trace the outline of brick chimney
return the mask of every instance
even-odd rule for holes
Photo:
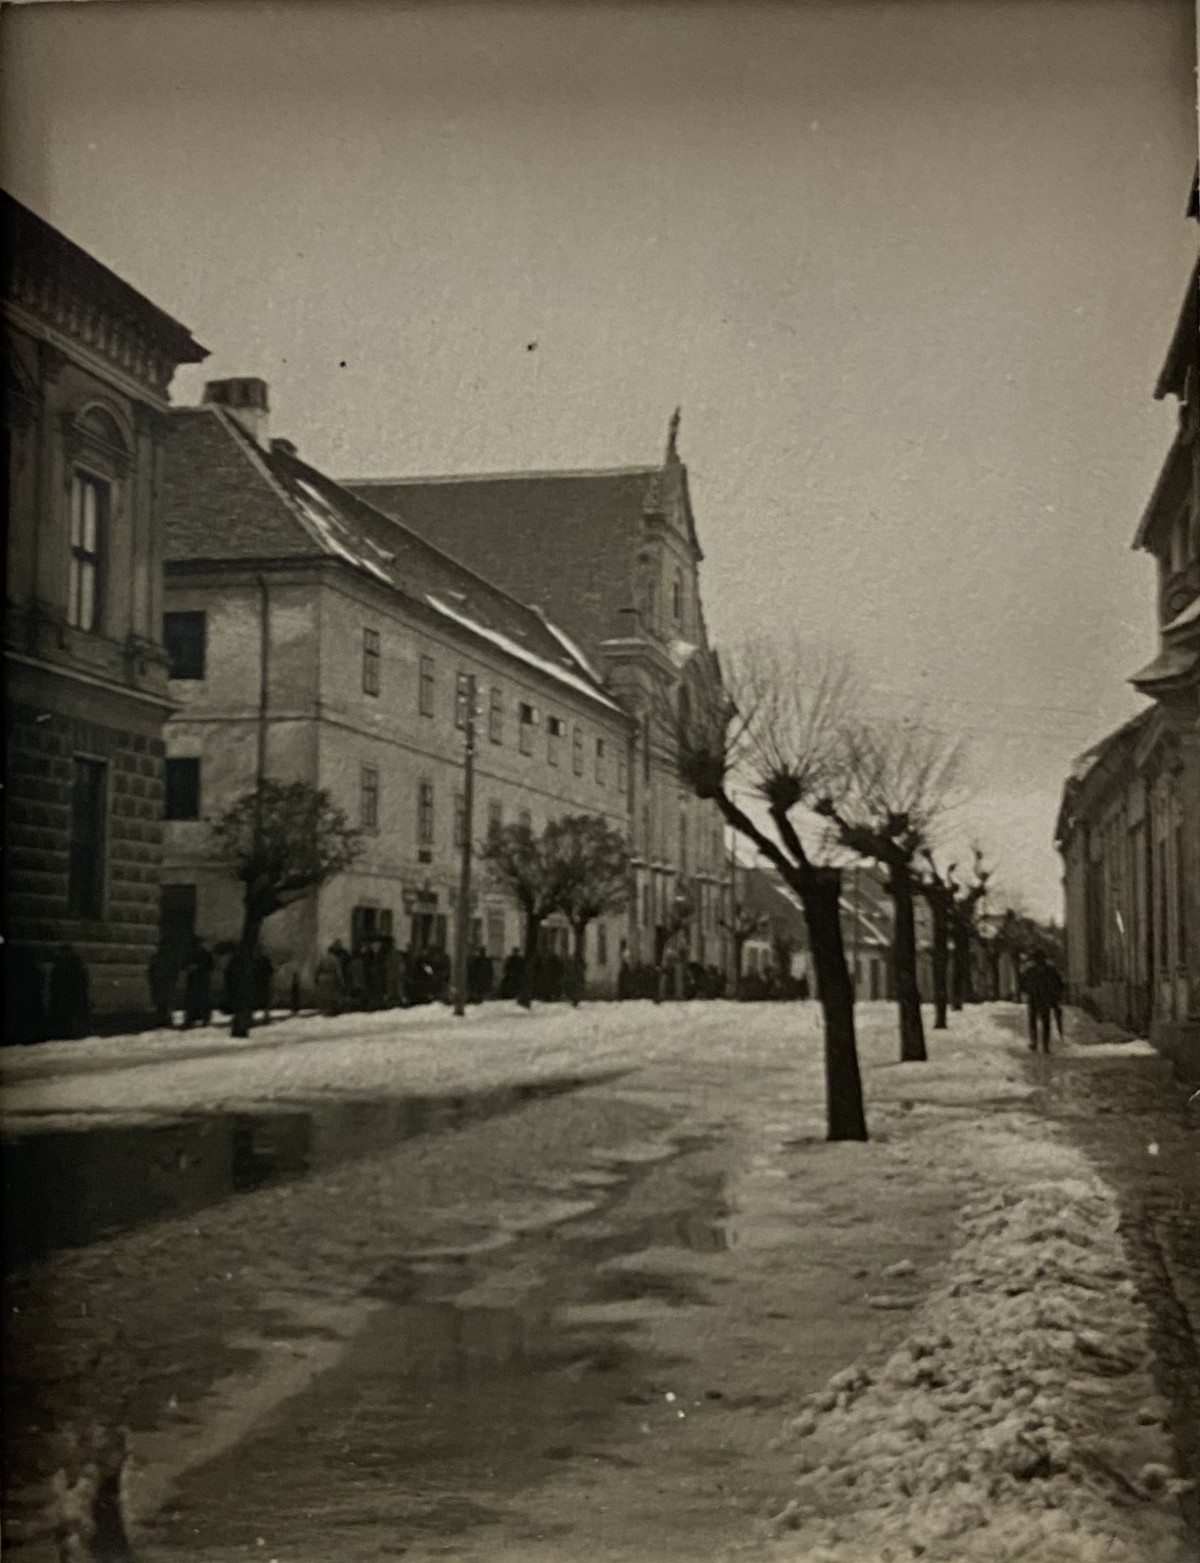
[[[204,404],[220,406],[232,416],[257,444],[265,448],[267,444],[269,411],[268,386],[263,379],[242,377],[208,382],[205,386],[202,400]]]

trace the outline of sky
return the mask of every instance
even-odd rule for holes
[[[1046,915],[1062,911],[1052,829],[1070,760],[1140,705],[1126,679],[1155,653],[1153,566],[1129,546],[1174,429],[1175,410],[1152,397],[1197,242],[1183,211],[1196,156],[1195,15],[1189,0],[861,0],[855,4],[395,4],[158,3],[34,5],[0,13],[0,173],[4,186],[187,324],[213,356],[175,381],[176,400],[196,401],[206,378],[256,374],[270,382],[273,427],[322,470],[346,477],[637,465],[659,458],[676,404],[702,547],[702,595],[713,640],[798,633],[851,651],[883,707],[969,740],[969,799],[952,830],[981,839],[1004,890]]]

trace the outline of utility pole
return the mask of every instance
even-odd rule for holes
[[[474,774],[476,718],[476,681],[474,675],[465,675],[462,679],[459,694],[463,704],[465,735],[463,771],[463,800],[462,833],[456,924],[454,979],[454,1014],[461,1017],[466,1013],[468,954],[467,945],[470,928],[470,908],[473,837]]]

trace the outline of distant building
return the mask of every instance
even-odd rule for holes
[[[1157,564],[1158,655],[1130,681],[1154,703],[1080,757],[1065,785],[1056,838],[1064,861],[1068,974],[1073,993],[1108,1018],[1145,1030],[1162,1051],[1200,1072],[1200,281],[1194,268],[1155,395],[1179,400],[1179,427],[1133,544],[1150,552]],[[1189,215],[1198,215],[1194,188]]]
[[[728,897],[722,823],[715,805],[698,802],[678,781],[673,742],[674,712],[715,674],[715,658],[709,646],[699,586],[700,549],[685,466],[677,453],[678,414],[674,415],[662,464],[601,471],[553,472],[436,478],[350,480],[349,490],[566,628],[635,725],[629,802],[636,891],[628,935],[631,959],[657,963],[668,946],[703,964],[728,965],[730,945],[722,928]]]
[[[893,916],[881,869],[864,863],[844,869],[841,900],[843,945],[856,997],[862,1001],[891,999],[895,992],[892,940]],[[781,948],[788,951],[789,976],[806,978],[815,997],[818,989],[801,899],[771,866],[738,867],[736,872],[737,902],[745,911],[762,919],[762,925],[747,939],[743,953],[743,971],[762,974],[778,968]],[[919,961],[928,961],[923,942],[922,909],[917,907]],[[922,997],[931,998],[931,988],[922,983]]]
[[[60,942],[72,943],[88,965],[93,1010],[110,1015],[144,1011],[148,1004],[145,969],[156,942],[162,833],[163,729],[169,707],[162,625],[162,531],[158,504],[170,382],[177,367],[207,356],[188,331],[98,261],[6,194],[0,200],[3,228],[4,461],[8,510],[5,646],[7,773],[4,906],[5,937],[46,962]]]
[[[208,822],[255,785],[258,774],[320,785],[366,835],[360,861],[318,893],[269,919],[264,938],[284,981],[295,973],[307,987],[317,955],[337,936],[349,944],[375,932],[391,934],[399,946],[452,948],[463,818],[464,677],[475,676],[477,715],[474,840],[482,840],[492,825],[526,820],[536,832],[551,818],[586,811],[628,830],[635,724],[572,635],[306,463],[289,441],[268,438],[268,387],[252,379],[211,382],[201,407],[176,410],[164,484],[168,543],[165,629],[175,713],[168,728],[165,931],[170,942],[233,937],[240,922],[240,888],[212,858]],[[521,940],[520,912],[476,870],[470,941],[499,960]],[[618,913],[589,928],[588,965],[591,992],[614,990],[628,918]],[[567,929],[550,925],[546,939],[566,954]]]

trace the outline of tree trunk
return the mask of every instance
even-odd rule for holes
[[[249,1036],[254,1014],[254,964],[264,919],[253,906],[245,906],[240,942],[230,959],[234,964],[234,981],[232,985],[233,1010],[230,1035],[235,1038],[245,1038]]]
[[[578,1007],[584,991],[586,965],[585,950],[586,922],[575,926],[574,931],[573,967],[571,977],[571,985],[570,1000],[572,1007]]]
[[[927,897],[931,913],[933,944],[932,955],[932,967],[935,1013],[934,1029],[947,1029],[947,1016],[949,993],[949,962],[950,958],[949,917],[944,894],[939,888],[935,887]]]
[[[954,1011],[962,1011],[966,992],[966,968],[968,956],[965,926],[960,915],[955,915],[952,922],[951,935],[951,1006]]]
[[[927,1057],[918,980],[915,924],[911,868],[906,862],[890,865],[889,888],[894,908],[895,967],[901,1038],[901,1062],[927,1061]]]
[[[534,987],[535,963],[537,958],[540,929],[543,919],[527,911],[522,965],[518,987],[518,1003],[527,1010],[532,1007]]]
[[[790,880],[803,902],[824,1026],[827,1126],[828,1141],[867,1140],[868,1136],[856,1046],[853,992],[847,965],[841,925],[841,875],[838,869],[818,868]]]

